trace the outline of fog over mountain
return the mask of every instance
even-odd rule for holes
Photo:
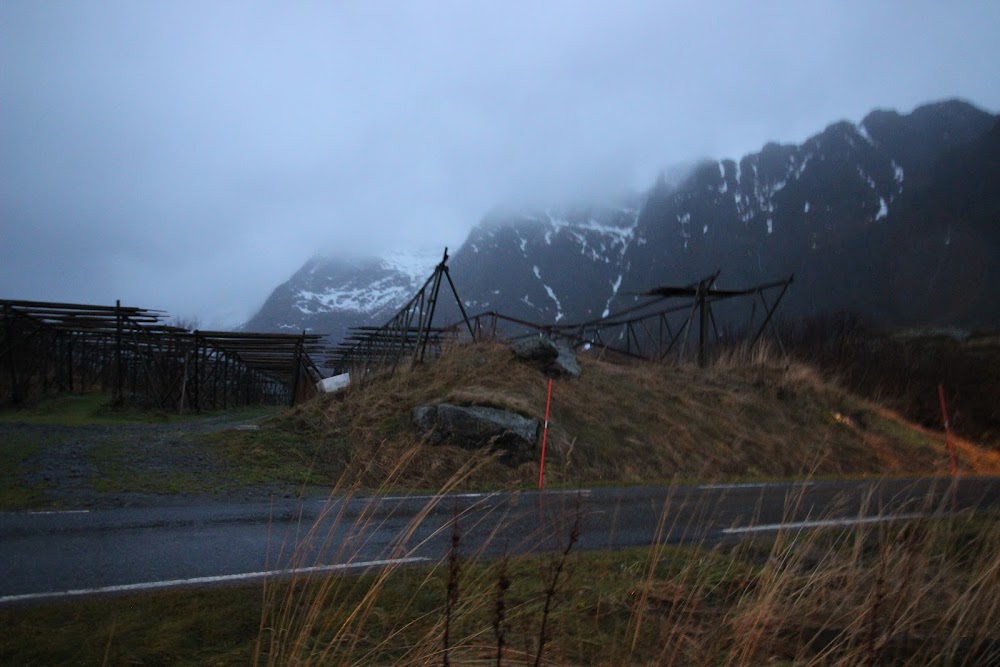
[[[212,326],[235,326],[255,313],[269,293],[312,257],[372,257],[394,248],[458,248],[481,220],[501,210],[554,211],[552,243],[568,243],[577,204],[601,203],[596,225],[620,231],[576,231],[611,252],[642,249],[615,211],[633,209],[629,193],[646,194],[666,167],[754,154],[769,142],[799,146],[834,120],[858,125],[874,107],[906,113],[929,101],[959,98],[991,114],[1000,109],[995,63],[1000,61],[1000,5],[993,2],[837,1],[694,5],[644,0],[625,3],[534,2],[337,3],[151,2],[45,3],[11,0],[0,8],[0,297],[135,305],[159,309]],[[559,311],[544,288],[528,300]],[[542,283],[556,291],[557,279],[539,265]]]
[[[541,324],[583,322],[635,305],[638,294],[663,285],[685,285],[721,270],[717,288],[740,289],[796,274],[796,283],[782,304],[782,315],[795,318],[849,309],[885,326],[942,325],[1000,327],[1000,309],[993,288],[1000,280],[1000,118],[959,100],[923,105],[907,115],[887,110],[872,111],[859,123],[835,122],[797,146],[771,143],[739,160],[703,161],[676,179],[659,178],[646,192],[603,203],[564,208],[499,209],[486,216],[454,253],[449,265],[465,307],[473,314],[491,310]],[[422,286],[441,256],[432,254],[387,256],[362,263],[316,257],[276,290],[246,328],[282,331],[307,329],[340,340],[350,326],[382,324]],[[439,325],[460,317],[450,296],[439,305]]]

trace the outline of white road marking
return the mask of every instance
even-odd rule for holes
[[[356,497],[357,500],[384,501],[423,500],[438,499],[442,501],[451,498],[480,498],[504,495],[502,492],[483,492],[481,493],[465,493],[438,495],[418,495],[384,496]],[[546,495],[573,494],[590,495],[591,491],[588,489],[580,489],[576,490],[533,491],[525,491],[521,493],[542,493]],[[505,495],[515,495],[515,492]]]
[[[45,511],[27,511],[26,514],[33,515],[51,515],[74,514],[85,514],[91,512],[91,510],[47,510]]]
[[[377,566],[405,564],[428,561],[428,558],[420,557],[362,561],[358,562],[235,574],[148,582],[82,589],[2,596],[0,600],[0,604],[14,602],[121,592],[154,590],[174,587],[257,579],[273,576],[339,571]]]
[[[443,500],[449,498],[478,498],[496,495],[500,492],[492,492],[490,493],[468,493],[456,494],[434,495],[414,495],[358,497],[355,499],[370,501],[393,501],[416,500],[429,500],[436,499]]]
[[[786,529],[844,526],[875,523],[899,520],[909,520],[923,518],[928,518],[928,514],[901,514],[884,516],[853,518],[818,520],[757,525],[751,526],[722,529],[722,533],[732,534],[773,531]]]
[[[697,488],[704,490],[717,489],[737,489],[760,488],[774,487],[795,486],[812,486],[815,482],[804,481],[806,482],[791,482],[769,483],[744,483],[722,484],[711,484],[701,485]]]

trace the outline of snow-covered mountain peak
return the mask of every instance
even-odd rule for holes
[[[387,251],[375,257],[353,258],[314,256],[290,280],[277,288],[256,318],[268,322],[262,329],[281,331],[318,331],[338,339],[344,336],[349,327],[383,321],[404,305],[432,274],[443,255],[443,247],[430,249],[400,249]],[[255,326],[253,319],[248,325]]]

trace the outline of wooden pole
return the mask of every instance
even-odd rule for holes
[[[21,405],[21,398],[18,387],[18,377],[14,345],[13,313],[10,305],[5,303],[5,328],[8,368],[11,386],[11,395],[12,403],[16,406]]]
[[[951,435],[950,423],[944,393],[943,384],[939,383],[938,388],[939,399],[943,418],[943,423],[945,430],[946,442],[946,446],[949,453],[950,465],[950,470],[953,477],[957,475],[957,463],[954,445]]]
[[[305,339],[305,330],[303,330],[300,340],[296,343],[293,361],[294,366],[293,371],[293,377],[290,394],[289,405],[294,406],[295,404],[299,385],[302,362],[302,352]]]
[[[115,379],[113,399],[112,404],[119,407],[123,402],[123,379],[122,368],[123,362],[122,339],[122,332],[123,324],[121,311],[120,300],[116,300],[115,314],[116,320],[115,351]]]
[[[706,288],[703,283],[699,284],[698,295],[699,319],[699,333],[698,364],[699,368],[705,368],[706,364],[707,313],[706,304]]]
[[[553,380],[549,379],[546,404],[545,419],[543,427],[543,434],[541,451],[540,468],[538,486],[540,490],[543,488],[545,459],[547,436],[550,412],[551,399]]]
[[[201,367],[200,360],[199,337],[199,333],[196,329],[194,332],[194,351],[193,355],[194,365],[194,370],[192,376],[193,383],[192,386],[192,405],[195,412],[200,412],[200,373]]]
[[[416,350],[415,363],[422,363],[424,359],[427,342],[429,337],[440,289],[441,278],[448,256],[446,247],[444,254],[444,258],[438,266],[433,277],[433,283],[428,306],[428,311],[426,321],[423,326],[422,338],[419,332],[417,341],[418,350]]]

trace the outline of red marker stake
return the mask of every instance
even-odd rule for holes
[[[944,393],[943,384],[939,384],[938,391],[944,426],[946,434],[946,445],[949,452],[950,460],[950,468],[952,476],[957,475],[957,465],[954,447],[951,437],[950,424],[948,416]]]
[[[543,436],[541,454],[540,471],[539,475],[538,488],[543,489],[544,470],[546,446],[551,401],[552,385],[552,379],[550,379],[548,386],[547,402],[546,406],[545,419],[543,430]]]

